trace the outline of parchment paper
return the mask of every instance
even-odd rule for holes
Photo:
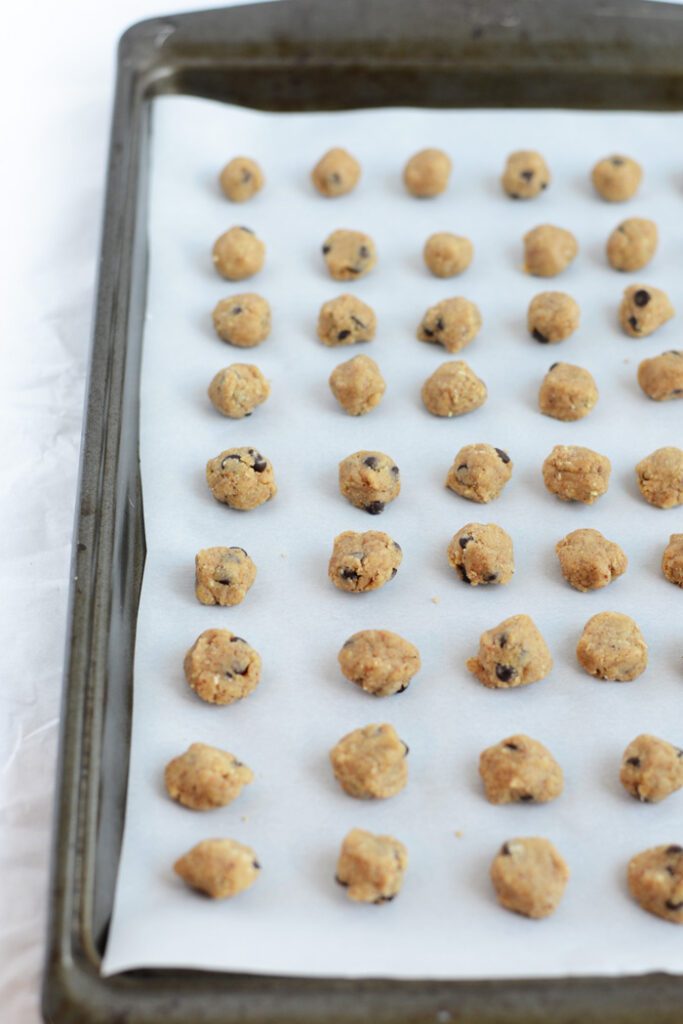
[[[615,323],[622,288],[636,280],[661,286],[682,306],[683,137],[680,116],[549,112],[433,112],[401,110],[315,115],[268,115],[175,96],[155,101],[150,239],[150,281],[142,383],[141,455],[148,553],[138,625],[133,733],[125,840],[105,971],[156,965],[289,974],[445,978],[680,971],[683,931],[640,911],[627,893],[624,870],[631,855],[655,843],[681,842],[682,793],[652,807],[636,803],[618,784],[620,754],[640,731],[682,740],[681,592],[663,579],[658,565],[670,532],[683,530],[683,512],[652,509],[639,497],[632,468],[654,448],[683,441],[681,403],[652,404],[635,383],[638,361],[681,344],[681,315],[647,341],[628,340]],[[455,293],[474,299],[483,311],[484,328],[463,356],[489,386],[489,402],[472,415],[449,421],[432,418],[420,405],[419,387],[448,354],[414,339],[426,306]],[[524,835],[547,835],[564,854],[573,875],[555,917],[534,923],[499,909],[488,879],[489,863],[503,840]],[[483,798],[476,766],[481,749],[521,730],[547,743],[565,769],[563,798],[545,806],[492,807]],[[328,751],[343,734],[360,725],[390,721],[410,746],[410,785],[386,802],[357,802],[339,790],[328,764]],[[551,647],[556,666],[547,680],[517,692],[486,691],[463,667],[483,630],[519,611],[532,615]],[[189,691],[182,674],[183,655],[203,628],[224,626],[247,638],[263,655],[263,679],[255,694],[231,708],[205,706]],[[166,798],[163,765],[197,739],[226,748],[253,767],[257,779],[232,806],[205,814],[189,812]],[[353,825],[396,835],[409,846],[410,863],[401,897],[382,907],[352,905],[333,879],[340,841]],[[406,693],[385,700],[370,698],[341,677],[335,655],[349,633],[372,626],[397,630],[419,645],[424,666]],[[597,682],[580,671],[573,651],[585,621],[600,610],[620,610],[636,617],[650,646],[650,666],[638,681],[622,684]],[[172,862],[200,839],[227,835],[253,845],[264,868],[255,887],[232,901],[216,904],[189,890],[172,872]],[[343,529],[386,529],[405,549],[397,579],[378,592],[359,597],[337,591],[326,578],[332,538]],[[203,477],[207,458],[242,443],[259,447],[273,462],[280,488],[276,500],[246,515],[214,502]],[[468,521],[498,522],[514,537],[517,571],[509,587],[466,588],[448,567],[444,552],[452,534]],[[610,456],[614,468],[609,492],[592,508],[561,503],[544,491],[540,464],[555,443],[582,443]],[[553,550],[557,539],[587,525],[622,544],[631,560],[627,574],[604,590],[581,595],[564,584]],[[258,579],[242,606],[205,609],[193,597],[193,558],[199,547],[243,545],[257,562]],[[402,494],[378,519],[352,508],[337,491],[337,462],[359,448],[386,450],[402,469]],[[466,502],[443,488],[444,475],[460,445],[481,440],[509,450],[514,476],[500,499],[486,507]],[[592,370],[602,394],[594,412],[582,422],[564,425],[537,412],[536,393],[546,369],[560,359]],[[213,333],[209,313],[219,298],[247,289],[265,294],[275,311],[272,338],[248,353],[223,345]],[[216,370],[237,360],[257,363],[272,382],[272,398],[249,419],[232,423],[209,405],[205,389]],[[378,337],[370,346],[329,350],[316,341],[315,326],[320,303],[350,289],[376,308]],[[362,350],[376,358],[389,384],[383,403],[367,417],[353,419],[341,413],[326,385],[331,368]],[[521,272],[521,235],[539,222],[567,226],[579,237],[580,257],[562,277],[544,282]],[[379,265],[367,279],[341,286],[327,277],[319,249],[326,235],[338,226],[366,230],[378,243]],[[234,223],[254,228],[269,248],[265,270],[253,280],[233,287],[216,276],[209,257],[214,239]],[[618,275],[604,261],[604,241],[621,218],[650,216],[661,226],[661,246],[652,264],[639,275]],[[569,291],[583,308],[580,332],[559,346],[539,346],[525,331],[529,298],[547,288]],[[407,156],[426,145],[444,146],[455,160],[450,190],[435,201],[415,201],[404,192],[399,175]],[[604,203],[593,194],[588,173],[596,159],[617,150],[640,158],[647,172],[638,198],[624,206]],[[509,150],[540,148],[555,174],[552,187],[536,202],[510,202],[497,182]],[[355,194],[332,202],[314,194],[307,176],[318,157],[333,144],[349,147],[363,163],[363,179]],[[434,230],[453,230],[474,240],[476,258],[464,277],[446,282],[431,278],[420,259],[423,242]],[[215,176],[227,159],[238,152],[255,156],[264,166],[268,185],[253,202],[235,207],[220,195]]]

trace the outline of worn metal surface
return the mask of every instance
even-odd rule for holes
[[[132,693],[132,662],[137,605],[144,564],[144,526],[138,463],[138,392],[146,277],[146,211],[150,100],[163,93],[188,93],[266,109],[297,110],[392,105],[683,109],[683,8],[627,0],[604,2],[549,0],[291,0],[287,3],[216,10],[143,22],[126,32],[120,46],[75,539],[53,857],[52,901],[44,991],[44,1016],[52,1024],[350,1024],[593,1024],[679,1024],[683,1018],[683,979],[659,975],[639,978],[447,983],[281,979],[180,971],[137,971],[102,980],[98,970],[111,910],[124,815]]]

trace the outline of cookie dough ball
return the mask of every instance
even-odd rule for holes
[[[483,381],[479,379],[465,361],[450,361],[442,364],[425,382],[421,390],[422,401],[429,412],[436,416],[451,418],[471,412],[484,404],[487,398],[487,388]]]
[[[653,847],[633,857],[629,863],[627,876],[630,893],[644,910],[673,923],[683,924],[683,847],[677,844]]]
[[[184,659],[184,669],[187,682],[199,698],[210,704],[227,705],[247,697],[259,685],[261,670],[261,657],[245,640],[225,629],[209,629],[200,634]]]
[[[207,463],[206,474],[207,481],[213,495],[217,500],[236,510],[252,510],[271,499],[277,492],[273,469],[270,461],[253,448],[245,447],[238,447],[223,451]]]
[[[347,194],[355,188],[361,175],[361,167],[359,163],[349,152],[342,148],[335,147],[326,152],[313,169],[311,176],[314,187],[323,196],[330,198]]]
[[[245,550],[239,547],[214,547],[200,550],[195,557],[195,593],[199,602],[205,605],[234,606],[241,603],[255,580],[256,574],[256,566]]]
[[[530,275],[542,277],[554,277],[564,271],[577,256],[578,246],[575,236],[568,230],[550,225],[540,225],[527,233],[524,237],[524,270]]]
[[[657,356],[643,360],[639,365],[637,379],[641,388],[648,397],[656,401],[667,401],[683,398],[683,350],[672,350]]]
[[[204,839],[175,863],[174,870],[189,886],[202,892],[214,899],[223,899],[230,898],[247,889],[254,883],[260,870],[260,865],[252,848],[232,839]]]
[[[565,293],[549,291],[540,293],[533,298],[529,305],[527,315],[527,323],[529,331],[536,341],[543,344],[560,342],[571,336],[579,327],[580,319],[580,307],[572,297]]]
[[[486,798],[490,803],[498,805],[521,802],[547,803],[560,796],[564,785],[562,769],[548,749],[541,743],[523,734],[517,734],[509,737],[483,751],[479,760],[479,772],[483,782]]]
[[[232,754],[202,743],[193,743],[184,754],[171,760],[166,766],[164,776],[166,788],[170,797],[186,807],[195,810],[206,810],[225,806],[233,802],[240,794],[244,786],[253,781],[253,772]]]
[[[343,841],[336,871],[336,881],[347,889],[347,896],[354,901],[379,904],[393,900],[401,889],[408,862],[407,850],[403,843],[391,836],[375,834],[356,828],[350,831]]]
[[[550,171],[542,155],[535,151],[515,151],[509,155],[501,180],[502,188],[511,199],[529,199],[534,198],[547,188],[551,180]]]
[[[388,534],[378,531],[369,531],[362,533],[347,531],[335,537],[333,549],[328,568],[328,576],[337,588],[350,592],[364,592],[378,589],[395,577],[402,560],[402,549]]]
[[[622,757],[620,780],[625,789],[633,796],[642,802],[657,803],[683,787],[683,750],[666,741],[652,735],[642,734],[637,737],[628,745]]]
[[[376,317],[372,308],[353,295],[343,294],[323,304],[320,310],[317,329],[318,337],[323,344],[330,347],[341,345],[348,345],[370,341],[375,337],[376,327]]]
[[[250,199],[262,189],[264,184],[264,176],[260,167],[257,162],[247,157],[239,156],[232,159],[223,169],[219,177],[220,186],[225,196],[233,202],[241,203]]]
[[[597,678],[612,681],[631,681],[640,676],[647,666],[648,656],[648,649],[637,623],[625,614],[613,612],[603,612],[592,617],[586,624],[577,646],[576,652],[579,663],[587,673]]]
[[[650,220],[642,218],[630,218],[619,224],[609,236],[606,248],[607,259],[612,268],[619,271],[630,272],[641,269],[649,263],[655,254],[658,243],[658,232],[656,224]]]
[[[226,298],[218,302],[212,314],[214,328],[221,339],[237,347],[249,348],[257,346],[269,336],[271,329],[271,311],[268,302],[260,295],[253,293],[245,293]]]
[[[270,393],[269,383],[256,365],[235,363],[221,370],[213,377],[208,389],[208,395],[215,409],[225,416],[237,419],[251,416],[255,408],[266,401]]]
[[[478,656],[467,660],[467,669],[486,687],[507,689],[528,685],[543,679],[549,674],[553,664],[550,652],[541,634],[529,616],[523,614],[510,617],[481,635]]]
[[[554,447],[544,462],[542,469],[544,483],[548,491],[564,501],[576,501],[591,505],[608,489],[611,470],[610,460],[605,456],[584,447],[559,445]]]
[[[599,589],[606,586],[625,572],[629,561],[620,546],[604,537],[597,529],[579,529],[570,533],[556,544],[556,551],[563,576],[574,589],[583,592]]]
[[[625,333],[631,337],[640,338],[650,335],[675,315],[675,311],[666,293],[660,289],[636,284],[626,288],[619,309],[619,321]]]
[[[330,276],[336,280],[344,281],[357,279],[366,275],[375,266],[377,259],[375,244],[369,236],[361,232],[350,230],[340,229],[331,233],[325,241],[322,247],[323,256]]]
[[[385,799],[395,795],[404,788],[408,780],[407,758],[408,747],[399,737],[394,728],[388,724],[372,724],[355,730],[342,738],[330,753],[330,759],[335,777],[342,787],[350,796],[361,799]]]
[[[604,199],[611,202],[622,202],[632,198],[641,183],[642,175],[642,167],[632,158],[620,155],[613,155],[599,161],[593,168],[591,177],[593,185],[600,196]]]
[[[543,918],[552,914],[560,903],[569,878],[569,870],[564,860],[551,842],[547,839],[535,837],[509,839],[501,848],[491,865],[490,876],[499,902],[504,908],[530,918]]]
[[[382,697],[404,692],[421,665],[419,651],[414,645],[399,635],[386,630],[366,630],[353,634],[345,643],[337,656],[342,672],[347,679],[371,695]]]
[[[349,415],[358,416],[366,414],[378,405],[386,391],[386,384],[377,364],[371,357],[359,355],[339,365],[331,372],[329,384],[335,398]]]
[[[355,453],[342,460],[339,465],[339,486],[341,494],[353,505],[373,515],[381,513],[387,504],[394,500],[400,492],[400,472],[398,467],[389,456],[380,452],[363,450]]]
[[[468,238],[460,236],[447,232],[440,232],[432,235],[426,241],[423,252],[424,262],[433,275],[440,278],[448,278],[456,276],[464,272],[469,266],[473,257],[473,245]]]
[[[683,503],[683,450],[676,447],[665,447],[656,450],[638,463],[636,467],[637,482],[642,495],[649,504],[664,509],[671,508]]]
[[[452,163],[448,155],[440,149],[429,148],[418,152],[409,159],[403,171],[403,181],[408,192],[415,197],[422,198],[430,198],[442,194],[447,188],[452,168]]]
[[[459,351],[470,343],[477,335],[482,325],[481,313],[474,303],[462,297],[455,297],[441,301],[427,310],[418,328],[417,335],[418,339],[428,343],[441,345],[449,352],[454,353]]]
[[[447,551],[449,563],[456,571],[464,582],[473,586],[493,584],[507,584],[514,574],[514,560],[512,540],[507,532],[496,524],[467,523],[453,536]]]
[[[565,363],[553,363],[544,378],[539,391],[539,408],[543,414],[564,422],[576,421],[585,417],[594,408],[599,396],[597,386],[593,377],[589,371],[581,367]]]
[[[509,456],[505,451],[487,444],[479,443],[464,446],[457,454],[446,478],[446,486],[460,496],[479,503],[487,503],[499,496],[512,474],[513,464]]]
[[[665,578],[674,584],[683,587],[683,534],[672,534],[668,544],[664,551],[662,561],[662,570]]]
[[[217,239],[214,245],[212,257],[215,268],[223,278],[234,281],[242,280],[253,276],[262,269],[265,259],[265,245],[250,228],[237,226],[231,228]]]

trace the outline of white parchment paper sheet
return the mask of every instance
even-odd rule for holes
[[[682,969],[683,932],[642,912],[628,897],[624,872],[629,857],[649,845],[681,841],[681,795],[656,806],[639,805],[617,781],[621,752],[640,731],[682,739],[681,592],[663,579],[658,565],[670,532],[683,530],[683,512],[652,509],[638,495],[632,467],[653,448],[683,441],[681,403],[654,404],[641,393],[635,377],[639,360],[681,344],[681,315],[647,341],[628,340],[615,323],[622,288],[635,280],[662,286],[682,308],[683,137],[681,116],[550,112],[381,111],[316,115],[266,115],[187,98],[155,100],[150,238],[150,285],[142,383],[141,454],[148,553],[138,627],[133,734],[125,841],[105,970],[160,965],[294,974],[447,978],[611,973]],[[438,421],[423,411],[418,392],[423,381],[448,355],[414,340],[416,326],[426,306],[457,293],[481,305],[484,330],[463,355],[490,388],[486,407],[461,419]],[[547,835],[564,853],[573,875],[555,917],[532,923],[497,907],[487,869],[502,840],[523,835]],[[349,729],[381,720],[391,722],[410,746],[410,784],[402,794],[382,804],[353,801],[338,788],[327,763],[328,750]],[[566,792],[548,806],[492,807],[484,800],[477,772],[479,751],[518,730],[547,743],[566,771]],[[476,683],[463,666],[484,629],[517,612],[531,613],[552,648],[556,666],[547,680],[522,690],[492,693]],[[201,630],[222,625],[247,638],[263,655],[263,682],[248,700],[226,709],[204,705],[187,689],[182,656]],[[257,779],[232,806],[203,815],[186,811],[165,797],[163,765],[197,739],[226,748],[253,767]],[[401,897],[382,907],[352,905],[333,879],[340,840],[353,825],[397,835],[409,846],[410,865]],[[420,646],[424,667],[406,693],[375,700],[342,679],[335,654],[351,632],[372,626],[397,630]],[[579,670],[573,653],[584,622],[601,610],[620,610],[637,618],[651,647],[649,670],[631,684],[598,683]],[[213,903],[185,888],[170,869],[175,858],[202,838],[228,835],[253,845],[264,868],[256,886],[232,902]],[[387,530],[405,549],[396,581],[364,597],[338,592],[326,578],[332,538],[343,529]],[[467,589],[448,568],[444,551],[452,534],[468,521],[498,522],[512,534],[518,570],[510,586]],[[214,501],[203,478],[206,459],[242,443],[258,447],[273,461],[279,485],[277,499],[250,514],[236,513]],[[556,540],[583,525],[595,527],[623,545],[631,561],[626,575],[606,590],[580,595],[563,583],[554,552]],[[592,508],[563,504],[544,491],[540,464],[555,443],[585,444],[609,455],[614,468],[609,492]],[[202,608],[192,593],[195,550],[217,544],[244,546],[258,563],[258,580],[241,607]],[[402,470],[402,496],[377,519],[353,508],[337,494],[337,463],[359,448],[385,450]],[[487,507],[468,503],[443,488],[444,476],[459,446],[482,440],[507,449],[516,467],[503,497]],[[555,359],[577,363],[593,371],[602,395],[594,413],[578,424],[561,424],[537,412],[537,386]],[[218,298],[247,289],[265,294],[275,311],[272,337],[257,350],[239,352],[214,336],[209,315]],[[252,418],[234,423],[215,414],[205,394],[213,373],[233,361],[256,362],[272,382],[272,397]],[[364,348],[327,350],[316,341],[315,324],[321,302],[350,289],[377,309],[378,339]],[[337,408],[326,383],[333,366],[362,350],[376,358],[389,384],[384,402],[366,418],[350,419]],[[575,265],[553,282],[526,277],[521,270],[521,235],[544,221],[571,228],[581,244]],[[658,221],[662,238],[655,261],[639,276],[615,274],[603,260],[606,235],[623,217],[642,215]],[[209,254],[215,237],[234,223],[250,226],[268,245],[267,265],[258,277],[234,288],[215,275]],[[367,279],[341,287],[326,275],[319,247],[336,227],[365,229],[378,243],[379,265]],[[567,290],[582,304],[582,329],[560,346],[539,346],[525,331],[526,306],[544,288]],[[399,174],[408,155],[427,145],[444,146],[455,159],[451,188],[435,201],[415,201],[403,191]],[[646,166],[643,188],[627,206],[602,203],[591,190],[588,172],[596,159],[615,150],[632,154]],[[507,152],[522,147],[541,149],[555,174],[552,187],[536,202],[510,202],[497,181]],[[363,179],[355,194],[332,202],[316,196],[307,177],[318,156],[332,145],[346,145],[363,163]],[[436,229],[469,235],[477,250],[472,267],[458,280],[434,280],[421,263],[422,242]],[[246,206],[231,206],[216,188],[217,171],[236,152],[255,156],[269,179],[263,192]]]

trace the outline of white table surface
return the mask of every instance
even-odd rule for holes
[[[1,664],[0,761],[0,1000],[2,1024],[37,1024],[47,901],[47,880],[71,542],[86,371],[117,40],[128,25],[143,18],[185,10],[189,0],[117,0],[116,4],[93,4],[87,0],[35,0],[4,13],[6,54],[0,67],[0,120],[4,149],[0,170],[3,243],[0,306],[0,629]]]

